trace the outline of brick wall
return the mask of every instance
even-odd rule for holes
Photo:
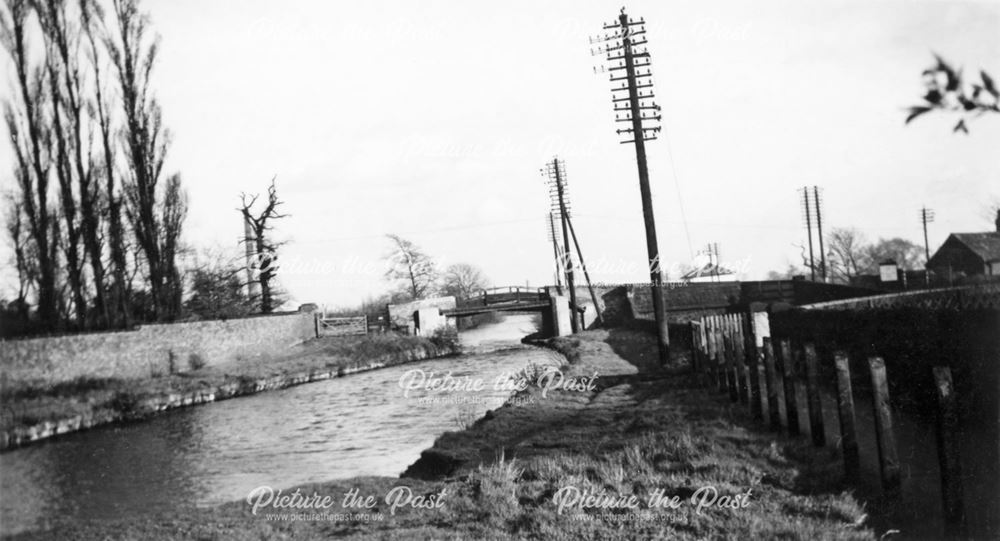
[[[280,353],[295,344],[316,336],[314,316],[308,312],[261,317],[166,324],[145,325],[136,330],[5,341],[0,342],[0,372],[5,380],[44,380],[54,383],[85,377],[147,378],[152,375],[169,373],[172,365],[177,372],[188,371],[192,362],[203,362],[206,367],[268,354]]]
[[[688,321],[694,317],[720,312],[738,301],[740,293],[740,286],[738,282],[720,282],[716,283],[664,284],[663,292],[668,321],[672,323],[679,323]],[[629,286],[627,290],[633,316],[637,319],[653,319],[653,307],[651,289],[647,286]]]

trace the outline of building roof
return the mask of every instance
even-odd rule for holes
[[[978,256],[982,258],[984,262],[988,262],[1000,260],[1000,232],[984,232],[980,233],[953,233],[952,236],[967,247]]]
[[[728,275],[735,275],[734,271],[726,268],[714,263],[707,263],[702,266],[691,270],[684,274],[681,278],[682,281],[686,281],[698,278],[712,277]]]

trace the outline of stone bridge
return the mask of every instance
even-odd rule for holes
[[[568,297],[553,294],[546,288],[530,288],[519,286],[492,288],[482,291],[476,299],[461,306],[445,308],[437,306],[418,307],[413,313],[414,329],[417,334],[428,334],[434,330],[447,324],[447,319],[464,317],[493,312],[537,312],[542,314],[543,325],[542,334],[549,337],[571,334],[571,319]],[[584,308],[578,307],[578,312],[582,312]]]

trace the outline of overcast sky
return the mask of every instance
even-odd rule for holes
[[[595,75],[587,39],[618,14],[622,2],[588,2],[159,0],[145,3],[162,43],[154,84],[174,139],[166,170],[181,172],[191,203],[184,241],[193,248],[218,247],[235,250],[242,227],[236,208],[240,191],[263,192],[274,174],[290,217],[276,224],[278,237],[291,241],[284,249],[281,281],[296,301],[346,306],[386,290],[379,259],[390,248],[383,234],[396,233],[412,240],[443,263],[466,262],[480,266],[496,285],[550,283],[553,265],[546,232],[547,191],[538,170],[555,154],[566,160],[576,228],[595,281],[644,281],[645,243],[633,147],[618,144],[607,75]],[[814,184],[823,187],[825,227],[855,226],[872,239],[898,236],[922,242],[918,210],[924,203],[937,211],[930,233],[932,249],[951,232],[991,230],[985,208],[990,199],[1000,199],[1000,114],[971,123],[971,135],[952,135],[953,116],[931,114],[904,128],[904,107],[917,103],[922,92],[920,74],[936,51],[971,74],[982,68],[1000,77],[1000,2],[834,1],[666,1],[629,2],[629,14],[646,18],[658,101],[663,107],[665,136],[647,146],[661,252],[667,262],[687,263],[708,242],[718,243],[723,261],[742,260],[751,279],[796,262],[805,236],[796,188]],[[11,186],[11,151],[0,146],[0,183]],[[4,294],[9,294],[11,275],[5,272]],[[1,65],[10,79],[9,58]]]

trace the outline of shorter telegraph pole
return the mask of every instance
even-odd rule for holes
[[[823,283],[827,282],[828,275],[827,272],[827,264],[824,243],[822,221],[822,215],[820,193],[819,187],[814,185],[813,188],[814,203],[816,215],[816,221],[819,245],[820,264],[821,276]]]
[[[928,235],[927,224],[934,222],[934,210],[929,209],[924,206],[921,210],[920,214],[923,231],[925,246],[925,268],[924,272],[925,284],[929,286],[930,282],[930,273],[927,267],[930,259]]]
[[[549,239],[552,244],[555,264],[556,289],[558,294],[562,296],[562,281],[561,277],[562,271],[562,264],[561,251],[559,246],[554,223],[554,214],[550,211],[548,215],[548,235]]]
[[[567,221],[568,213],[568,207],[564,169],[565,164],[555,156],[552,161],[546,164],[545,172],[549,179],[550,189],[550,196],[559,213],[562,227],[563,245],[563,253],[565,260],[566,286],[569,291],[571,320],[571,328],[573,333],[579,332],[580,328],[578,317],[573,264]]]
[[[925,259],[929,262],[930,257],[927,224],[934,222],[934,210],[923,207],[920,212],[920,217],[922,225],[925,244]]]
[[[807,186],[802,188],[803,194],[804,213],[806,222],[808,240],[809,256],[809,264],[811,277],[811,281],[815,282],[816,278],[816,269],[814,260],[812,226],[812,213],[810,205],[809,191]]]

